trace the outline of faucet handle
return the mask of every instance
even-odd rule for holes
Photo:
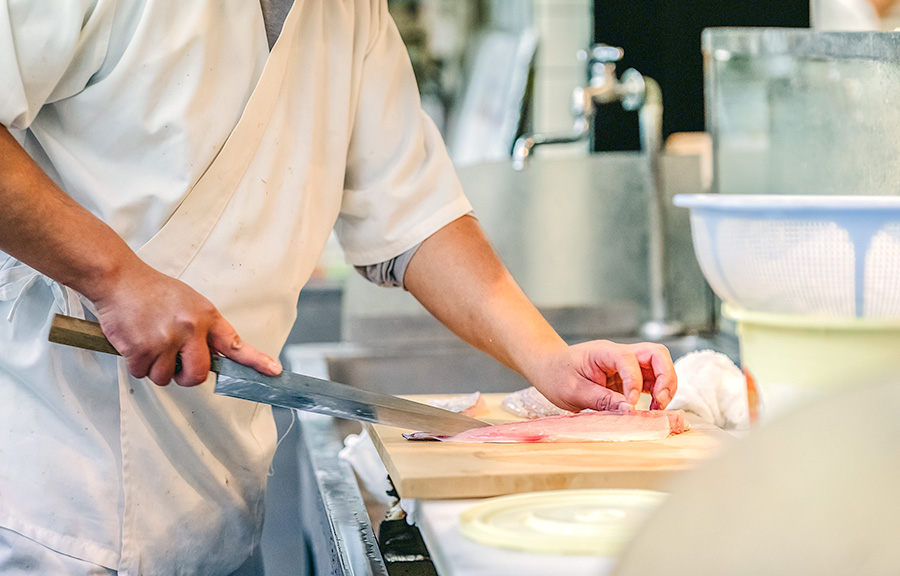
[[[600,88],[604,86],[611,87],[617,84],[616,65],[624,56],[623,48],[602,44],[594,44],[589,51],[581,50],[577,54],[578,60],[587,62],[588,82],[591,87]]]
[[[622,74],[619,87],[622,106],[625,110],[632,111],[639,110],[646,103],[647,87],[645,77],[635,69],[629,68]]]
[[[624,56],[624,51],[622,48],[600,43],[592,46],[589,54],[583,50],[578,53],[579,60],[587,60],[589,55],[589,60],[593,63],[612,63],[620,61]]]

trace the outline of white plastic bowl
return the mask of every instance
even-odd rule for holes
[[[703,274],[714,291],[724,302],[738,309],[761,312],[844,318],[900,318],[900,196],[827,196],[695,194],[674,196],[674,205],[689,208],[694,249]]]

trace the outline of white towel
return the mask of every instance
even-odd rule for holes
[[[675,363],[675,368],[678,379],[678,388],[667,409],[671,410],[680,409],[693,413],[705,421],[724,429],[747,429],[750,423],[746,376],[726,355],[710,350],[702,350],[690,353],[678,359]]]

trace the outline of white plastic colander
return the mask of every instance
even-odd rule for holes
[[[826,196],[695,194],[674,196],[674,205],[689,208],[694,249],[703,274],[713,290],[724,302],[740,309],[762,312],[833,317],[900,318],[900,196]]]

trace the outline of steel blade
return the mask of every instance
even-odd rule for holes
[[[217,373],[215,393],[278,406],[292,408],[349,419],[387,425],[405,429],[429,432],[439,435],[453,435],[475,427],[488,426],[485,422],[446,410],[394,396],[364,390],[343,384],[286,371],[276,377],[270,377],[223,357],[214,357],[211,370]]]

